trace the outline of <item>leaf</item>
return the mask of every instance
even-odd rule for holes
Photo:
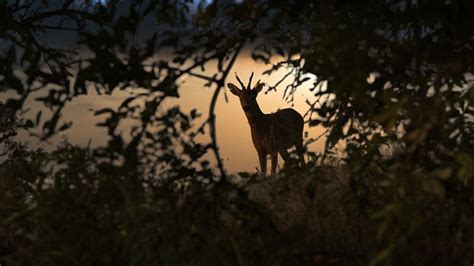
[[[152,134],[148,131],[145,132],[145,137],[149,139],[154,140],[154,138],[153,134]]]
[[[39,111],[36,116],[35,122],[36,120],[36,125],[39,125],[41,119],[42,113],[42,111]]]
[[[239,30],[240,30],[244,31],[249,29],[251,28],[253,24],[252,21],[248,20],[242,23],[241,22],[239,26]]]
[[[198,111],[196,109],[192,109],[190,114],[192,119],[194,119],[200,116],[200,112],[199,114]]]
[[[432,194],[436,195],[441,198],[444,198],[445,194],[445,189],[442,183],[437,180],[433,178],[426,178],[422,183],[422,189],[427,192]]]
[[[302,83],[303,83],[311,79],[310,77],[306,77],[301,80],[299,81]]]
[[[393,214],[397,214],[400,212],[401,208],[402,207],[400,203],[395,203],[387,205],[385,207],[380,210],[379,210],[372,215],[371,218],[376,220],[385,218],[385,217]]]
[[[74,124],[71,122],[67,122],[63,124],[58,130],[59,131],[63,131],[68,129]]]
[[[315,119],[313,119],[309,121],[309,126],[312,127],[319,125],[321,122],[322,121]]]
[[[451,167],[446,167],[444,168],[438,168],[434,170],[433,170],[432,174],[436,177],[441,178],[439,179],[445,180],[450,179],[448,178],[452,175],[452,171],[453,172]]]
[[[142,95],[138,95],[136,96],[132,96],[125,99],[121,104],[119,108],[120,109],[127,107],[128,107],[128,106],[132,101],[136,99],[140,96]]]
[[[94,115],[101,115],[107,113],[112,113],[112,114],[116,112],[113,109],[109,108],[105,108],[95,111]]]
[[[250,178],[251,175],[249,173],[245,172],[238,172],[238,175],[243,178]]]
[[[457,162],[462,166],[458,169],[457,173],[459,177],[464,183],[465,184],[467,184],[468,180],[473,178],[474,174],[474,157],[468,153],[462,152],[456,156],[456,158]]]
[[[370,266],[380,265],[384,261],[390,256],[395,248],[396,244],[395,243],[391,243],[388,247],[384,249],[375,256],[370,263]]]
[[[32,120],[28,119],[25,124],[25,127],[28,128],[33,128],[34,126],[34,124]]]
[[[23,93],[24,90],[22,82],[12,74],[11,75],[5,76],[3,82],[2,86],[9,87],[17,91],[18,95],[19,94]]]

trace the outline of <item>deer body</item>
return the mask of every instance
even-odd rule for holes
[[[271,156],[272,165],[271,170],[272,175],[275,174],[278,161],[278,152],[286,163],[289,158],[288,149],[295,145],[301,161],[304,165],[303,148],[303,141],[302,137],[303,133],[304,121],[302,117],[298,112],[291,108],[279,110],[277,112],[269,114],[264,114],[261,110],[256,100],[257,96],[265,84],[258,82],[254,89],[250,89],[251,77],[246,90],[239,78],[239,81],[243,87],[242,91],[233,84],[229,82],[228,86],[232,93],[239,97],[241,104],[250,126],[252,139],[254,145],[259,157],[261,174],[264,176],[266,175],[266,169],[267,155]]]

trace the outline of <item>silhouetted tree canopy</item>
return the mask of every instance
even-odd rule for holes
[[[473,145],[474,123],[473,26],[474,2],[469,0],[447,1],[335,1],[172,1],[150,0],[128,1],[57,1],[0,1],[0,92],[4,95],[0,105],[0,143],[6,149],[1,154],[1,205],[0,262],[15,263],[63,264],[71,261],[106,264],[209,264],[215,254],[218,261],[230,264],[324,264],[326,258],[336,257],[341,264],[425,264],[472,263],[474,251]],[[346,226],[352,217],[357,223],[347,227],[348,243],[321,241],[321,236],[306,239],[293,250],[291,244],[300,234],[297,227],[284,231],[277,225],[276,218],[280,213],[249,198],[249,185],[235,185],[221,158],[216,138],[215,105],[239,54],[246,49],[251,50],[253,60],[267,63],[267,76],[284,67],[292,71],[281,79],[291,81],[285,89],[285,100],[292,102],[295,91],[308,82],[316,100],[308,103],[307,125],[328,128],[325,152],[311,155],[312,160],[305,169],[289,169],[281,175],[291,181],[280,181],[281,188],[276,196],[289,195],[304,184],[309,186],[299,193],[312,200],[324,200],[314,191],[325,192],[324,174],[327,160],[337,158],[345,178],[339,186]],[[100,95],[120,90],[137,91],[123,100],[119,108],[97,110],[95,114],[105,118],[97,125],[107,128],[109,143],[101,148],[77,147],[64,143],[53,152],[31,148],[13,139],[19,129],[34,133],[41,128],[39,139],[46,140],[72,125],[61,116],[66,104],[93,90]],[[201,78],[214,92],[204,124],[196,124],[195,119],[201,115],[197,109],[185,114],[177,107],[162,110],[164,99],[179,97],[182,76]],[[36,113],[34,121],[21,119],[32,96],[51,111],[50,115]],[[124,136],[116,129],[127,118],[139,123]],[[199,143],[195,137],[201,134],[209,134],[211,143]],[[209,152],[214,153],[216,165],[202,157]],[[344,147],[342,153],[336,154],[337,145]]]

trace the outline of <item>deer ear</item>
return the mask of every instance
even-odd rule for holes
[[[262,90],[265,85],[265,83],[259,83],[254,87],[253,91],[256,95],[257,94]]]
[[[239,97],[240,97],[241,93],[241,90],[235,85],[231,83],[228,83],[227,86],[229,88],[231,93]]]

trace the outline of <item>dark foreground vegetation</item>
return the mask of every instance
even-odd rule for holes
[[[256,179],[256,175],[241,174],[239,183],[215,181],[212,175],[184,167],[170,175],[144,176],[140,173],[116,166],[97,158],[97,151],[64,144],[51,154],[40,150],[27,150],[24,145],[12,142],[9,146],[9,157],[2,166],[2,212],[1,249],[2,263],[9,265],[63,265],[67,264],[144,265],[359,265],[391,263],[395,265],[462,265],[473,258],[472,183],[457,186],[448,176],[450,170],[438,171],[431,175],[421,170],[408,176],[392,177],[397,171],[384,172],[379,165],[370,164],[360,171],[368,177],[357,182],[348,166],[336,161],[321,163],[311,162],[303,169],[285,168],[277,178]],[[393,165],[394,157],[377,163]],[[48,169],[57,164],[62,166],[53,171]]]
[[[329,0],[308,3],[280,1],[205,1],[192,7],[189,1],[109,1],[98,2],[62,1],[0,1],[0,91],[2,95],[0,110],[0,265],[471,265],[474,261],[474,250],[473,61],[473,29],[471,19],[474,9],[473,1],[368,1],[363,4]],[[291,69],[290,85],[284,88],[287,102],[302,84],[310,82],[315,101],[308,101],[307,126],[324,126],[328,131],[325,151],[320,154],[307,153],[310,159],[304,168],[284,168],[277,177],[259,179],[252,173],[229,174],[220,158],[216,134],[214,107],[237,57],[243,49],[251,49],[254,60],[269,64],[269,74],[282,67]],[[138,92],[125,99],[119,108],[97,110],[96,115],[105,117],[99,125],[107,129],[110,141],[102,147],[78,147],[65,142],[52,151],[37,147],[71,125],[61,117],[64,107],[78,96],[89,93],[108,94],[125,89]],[[185,114],[177,107],[165,109],[160,106],[166,98],[179,96],[180,78],[187,76],[204,79],[214,92],[207,118],[202,125],[195,123],[200,114],[197,109]],[[44,103],[46,111],[28,115],[28,100]],[[117,128],[125,119],[137,121],[139,125],[121,133]],[[22,142],[15,138],[19,132],[32,134],[31,142]],[[207,133],[211,143],[199,143],[195,137]],[[200,70],[212,68],[216,75],[208,76]],[[217,163],[204,158],[210,152]],[[280,63],[274,63],[274,55],[279,55]],[[58,40],[73,42],[58,45]]]

